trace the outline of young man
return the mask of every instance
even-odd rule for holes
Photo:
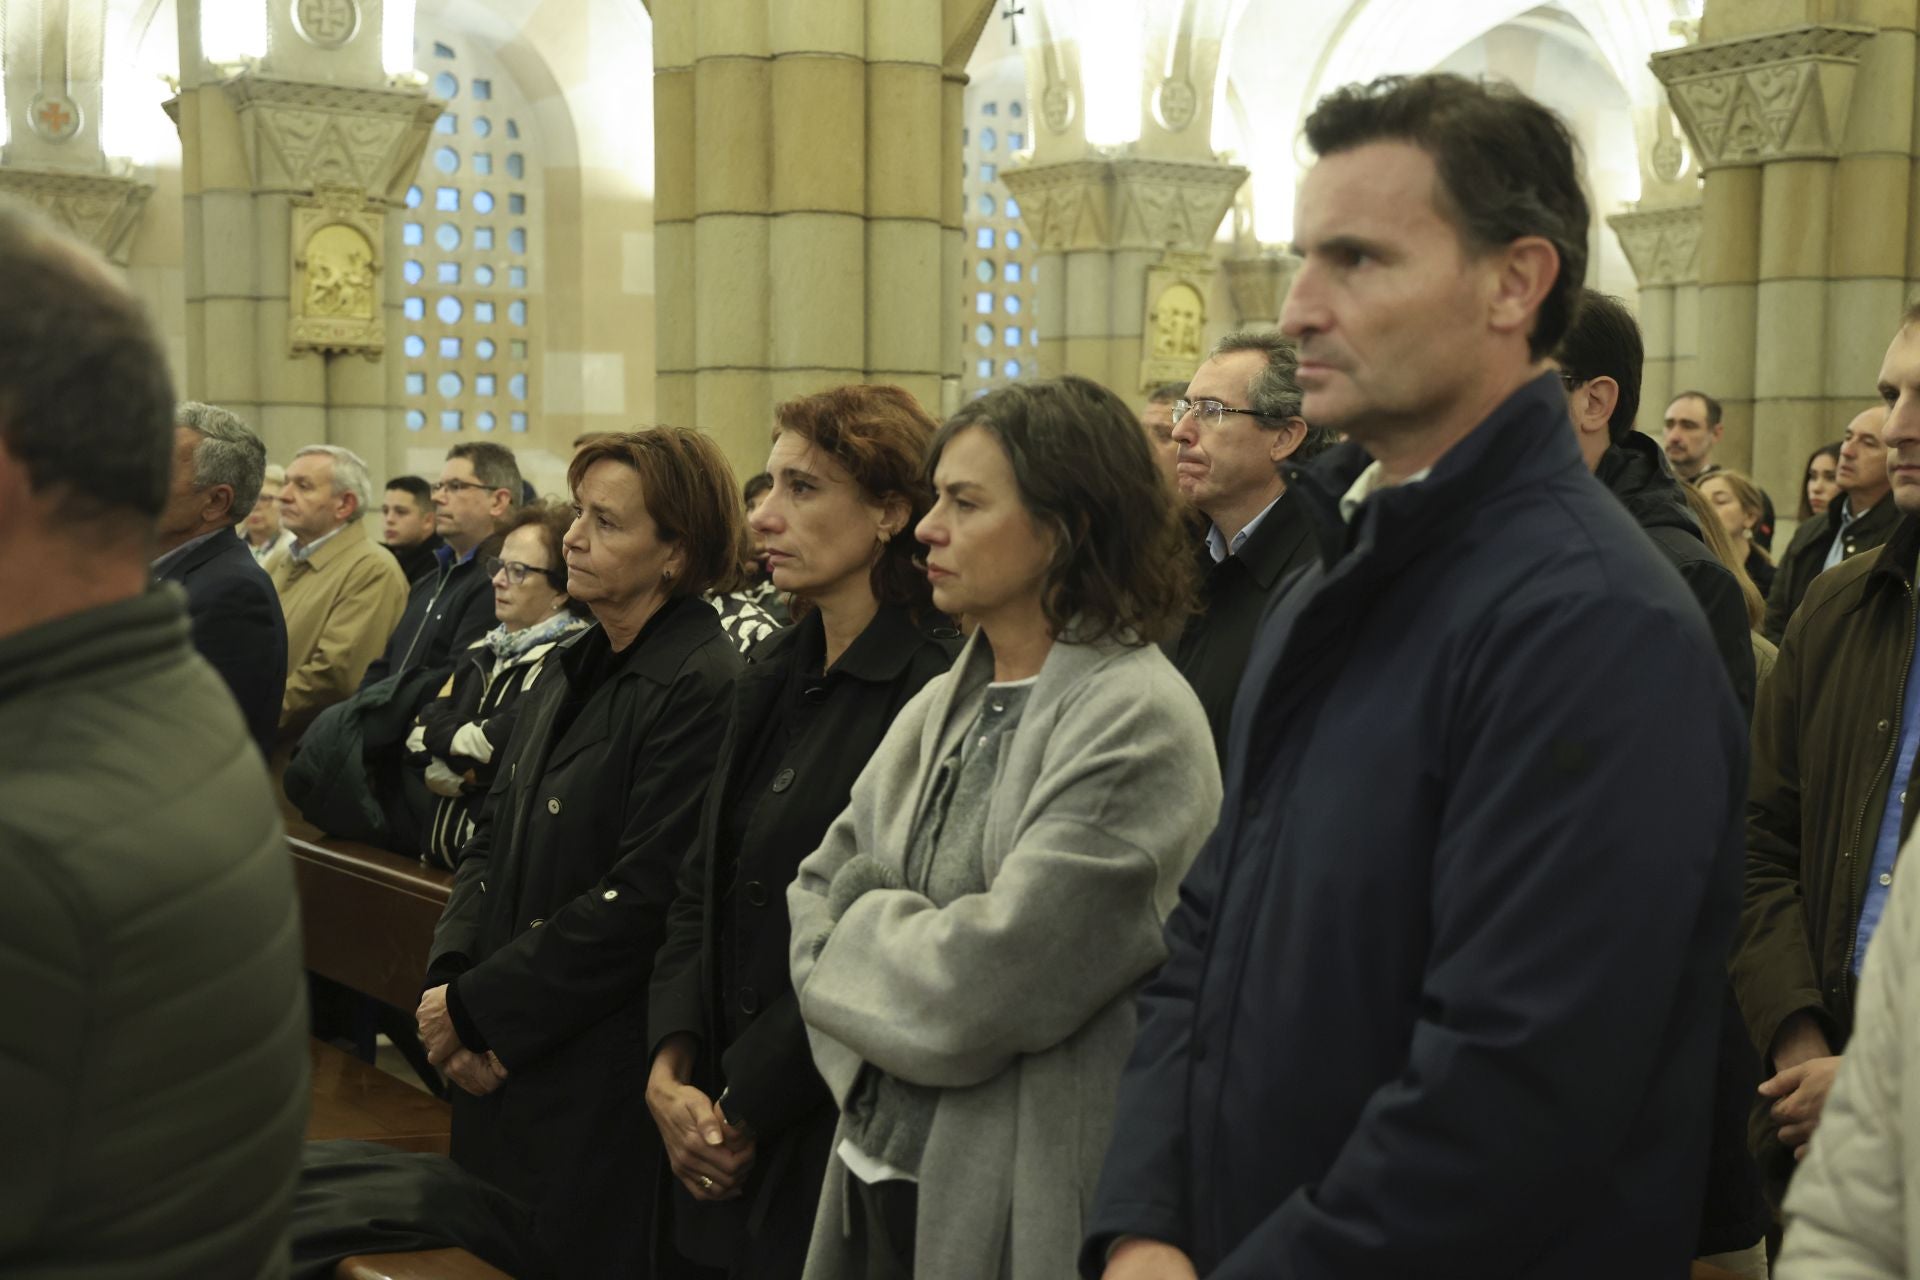
[[[1664,448],[1676,474],[1688,483],[1696,483],[1722,468],[1711,459],[1713,451],[1723,436],[1723,407],[1717,400],[1702,391],[1682,391],[1669,405],[1664,416]],[[1762,490],[1763,515],[1752,531],[1753,540],[1764,550],[1770,552],[1775,523],[1775,515],[1770,496]]]
[[[431,484],[419,476],[405,475],[389,480],[384,493],[381,510],[383,528],[382,541],[394,555],[410,585],[416,583],[439,568],[437,552],[444,543],[436,531],[437,515]]]
[[[1170,959],[1148,987],[1082,1269],[1115,1280],[1270,1277],[1680,1275],[1694,1251],[1724,966],[1737,904],[1744,728],[1700,611],[1677,576],[1585,466],[1568,425],[1563,385],[1547,363],[1579,297],[1590,225],[1571,138],[1559,118],[1511,90],[1433,74],[1345,88],[1319,103],[1305,128],[1319,161],[1302,182],[1295,225],[1302,262],[1281,321],[1298,346],[1304,418],[1350,437],[1310,467],[1287,469],[1288,494],[1308,511],[1319,558],[1282,593],[1260,629],[1234,713],[1221,824],[1185,884],[1168,929]],[[1689,786],[1621,801],[1649,776],[1688,777]]]

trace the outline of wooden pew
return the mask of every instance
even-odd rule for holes
[[[283,801],[283,810],[301,903],[307,969],[408,1012],[417,1005],[433,932],[452,888],[452,873],[425,867],[416,860],[362,844],[326,837]]]
[[[309,1141],[348,1139],[375,1142],[406,1151],[446,1154],[449,1149],[451,1111],[447,1103],[317,1038],[310,1041],[311,1080],[310,1093],[311,1107],[307,1135]]]
[[[460,1249],[439,1250],[354,1257],[341,1262],[335,1270],[336,1280],[512,1280],[508,1276],[472,1254]]]

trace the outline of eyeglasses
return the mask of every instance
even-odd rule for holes
[[[554,586],[564,588],[565,577],[559,570],[545,569],[519,562],[506,561],[498,557],[490,557],[481,565],[489,581],[505,570],[510,585],[522,585],[530,574],[542,576]]]
[[[1571,392],[1592,379],[1572,372],[1562,371],[1559,376],[1566,390]]]
[[[438,494],[442,493],[453,494],[466,489],[487,490],[490,486],[480,483],[456,480],[442,480],[434,483],[431,487],[433,493]]]
[[[1179,399],[1174,402],[1174,420],[1177,424],[1190,413],[1197,414],[1203,424],[1216,425],[1224,414],[1237,414],[1263,419],[1271,416],[1249,409],[1229,407],[1216,400],[1206,399],[1195,400]]]

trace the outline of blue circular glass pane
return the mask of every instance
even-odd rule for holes
[[[403,278],[407,284],[416,284],[423,278],[424,272],[422,264],[416,260],[407,260],[403,267]]]
[[[441,147],[434,153],[434,162],[437,169],[444,174],[452,174],[458,171],[460,160],[459,153],[450,147]]]
[[[479,431],[486,432],[494,431],[496,424],[496,418],[494,414],[483,410],[477,415],[476,424]]]
[[[416,409],[407,411],[405,420],[407,428],[414,431],[424,430],[426,419],[424,412]]]
[[[425,351],[425,341],[418,335],[408,335],[404,341],[405,354],[410,358],[423,358]]]
[[[516,325],[525,325],[527,317],[527,304],[521,300],[516,300],[510,303],[508,310],[510,321]]]
[[[461,243],[461,234],[458,227],[450,223],[442,223],[435,231],[435,242],[442,250],[450,252],[458,249]]]
[[[457,323],[461,318],[463,309],[459,300],[452,296],[443,296],[436,305],[436,314],[443,323],[450,324]]]
[[[424,197],[422,189],[415,184],[408,189],[405,202],[407,208],[418,208],[422,202]]]
[[[475,192],[472,197],[472,208],[476,213],[485,214],[491,213],[495,207],[495,200],[491,193],[483,190]]]
[[[463,389],[463,383],[459,374],[450,371],[441,374],[437,382],[437,387],[442,397],[451,398],[459,396]]]
[[[479,358],[485,360],[493,358],[496,350],[494,342],[490,339],[482,338],[476,344],[476,353]]]
[[[435,94],[444,99],[451,99],[457,96],[459,88],[458,80],[449,72],[442,72],[435,77],[433,84]]]
[[[489,117],[479,116],[474,118],[472,125],[473,131],[477,136],[486,137],[492,133],[492,125]]]
[[[493,283],[495,275],[493,268],[482,263],[474,268],[474,280],[477,285],[483,286],[489,286]]]
[[[527,392],[527,379],[525,374],[514,374],[509,381],[509,390],[513,397],[519,400],[525,400]]]

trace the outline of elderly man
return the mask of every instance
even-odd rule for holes
[[[1318,160],[1301,183],[1294,229],[1302,259],[1280,325],[1297,343],[1302,416],[1350,437],[1308,466],[1287,468],[1288,501],[1302,503],[1316,554],[1263,618],[1234,711],[1220,825],[1181,888],[1164,967],[1149,983],[1081,1266],[1106,1280],[1428,1276],[1680,1276],[1695,1247],[1725,959],[1737,908],[1745,729],[1699,609],[1674,571],[1586,467],[1568,423],[1564,386],[1547,362],[1577,306],[1591,230],[1574,144],[1563,121],[1512,89],[1432,74],[1347,87],[1320,101],[1304,126]],[[1647,795],[1646,777],[1686,777],[1688,786]]]
[[[154,578],[179,584],[186,591],[195,647],[226,682],[264,755],[271,755],[286,677],[287,638],[280,604],[271,579],[233,531],[254,508],[267,466],[264,444],[236,415],[213,406],[188,401],[178,408],[174,432],[173,471],[168,501],[159,522]]]
[[[1901,513],[1892,499],[1886,443],[1883,436],[1889,413],[1884,404],[1865,409],[1850,421],[1842,441],[1836,479],[1841,491],[1825,512],[1801,524],[1785,552],[1767,602],[1765,634],[1777,644],[1816,576],[1858,554],[1882,547],[1899,522]]]
[[[297,903],[282,828],[264,766],[225,687],[194,651],[179,591],[148,587],[156,521],[168,504],[175,411],[164,352],[139,305],[100,255],[17,207],[0,203],[0,497],[0,910],[0,1275],[62,1280],[118,1276],[155,1280],[286,1275],[289,1213],[305,1126],[308,1058]]]
[[[281,741],[295,739],[321,710],[352,694],[406,608],[407,582],[394,557],[367,536],[362,521],[373,495],[365,462],[346,448],[318,444],[300,450],[287,467],[287,482],[279,495],[283,526],[295,533],[296,542],[269,560],[268,568],[282,603],[288,635],[288,671],[279,719]]]

